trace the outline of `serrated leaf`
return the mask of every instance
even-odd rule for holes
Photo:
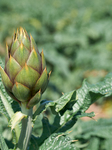
[[[64,108],[66,104],[70,101],[72,97],[75,92],[76,91],[73,91],[63,94],[63,96],[57,100],[51,102],[47,104],[46,108],[49,107],[55,106],[55,111],[58,112]]]
[[[77,120],[76,116],[75,116],[68,122],[62,125],[60,125],[60,116],[57,114],[54,119],[54,120],[53,124],[50,124],[48,118],[44,117],[42,120],[43,127],[43,131],[41,136],[37,138],[37,142],[39,146],[40,145],[44,142],[44,140],[48,138],[52,133],[65,132],[69,129],[75,124]],[[85,116],[91,116],[94,114],[92,113],[88,114],[83,115]],[[80,119],[80,116],[79,117]]]
[[[4,92],[5,94],[4,89],[0,89],[0,96],[1,100],[0,98],[1,102],[0,104],[2,104],[0,106],[1,110],[0,110],[3,115],[7,115],[6,116],[9,120],[9,116],[10,118],[14,113],[9,101],[7,99],[6,94],[5,96]],[[2,109],[2,107],[3,107],[3,108]],[[4,108],[6,109],[3,109]]]
[[[67,94],[63,95],[61,98],[46,105],[46,109],[48,107],[54,107],[55,111],[59,112],[62,116],[61,117],[60,124],[63,125],[67,122],[71,120],[72,119],[74,115],[82,115],[83,117],[83,113],[89,108],[89,106],[99,98],[103,96],[110,96],[112,93],[111,84],[112,86],[112,73],[109,73],[104,79],[104,81],[98,83],[93,85],[88,83],[85,79],[83,82],[83,84],[81,88],[75,91],[69,92],[67,97]],[[68,100],[65,99],[68,97]],[[72,106],[71,104],[72,101]]]
[[[34,114],[33,115],[33,119],[35,120],[38,114],[39,115],[44,109],[45,111],[45,106],[49,103],[53,101],[48,100],[50,101],[46,100],[42,100],[40,103],[39,107],[38,108]]]
[[[53,132],[53,128],[52,130],[53,126],[54,125],[51,126],[48,119],[45,117],[42,119],[43,131],[41,136],[37,138],[37,142],[39,146],[43,143],[45,139],[47,139]]]
[[[11,118],[10,123],[9,121],[9,126],[11,126],[11,130],[13,130],[18,123],[25,117],[26,117],[28,116],[24,114],[20,111],[15,113],[14,114]]]
[[[61,133],[56,134],[56,133],[52,135],[47,139],[45,141],[39,148],[39,150],[43,150],[47,149],[51,150],[55,149],[60,150],[77,150],[79,149],[74,146],[75,145],[70,144],[72,143],[72,140],[69,138],[65,136]]]
[[[64,106],[70,101],[72,97],[75,92],[76,91],[72,91],[72,92],[65,93],[61,98],[54,102],[56,102],[56,112],[58,112],[63,109]]]
[[[45,139],[46,139],[53,133],[60,131],[59,129],[61,128],[60,123],[60,119],[59,115],[56,115],[55,119],[54,117],[54,121],[52,125],[50,124],[48,119],[49,118],[45,117],[42,119],[43,131],[41,136],[37,138],[37,142],[39,146],[43,143]],[[64,131],[66,131],[65,129]],[[72,126],[72,123],[71,124]]]
[[[52,125],[50,124],[48,119],[43,118],[43,132],[41,136],[38,140],[39,141],[40,139],[40,144],[53,133],[56,132],[64,132],[72,127],[76,122],[78,118],[87,116],[92,118],[93,117],[95,116],[94,112],[89,113],[85,113],[85,112],[93,102],[94,102],[99,98],[103,96],[107,96],[107,94],[111,95],[112,93],[111,87],[112,83],[112,73],[111,73],[105,77],[104,81],[100,82],[99,83],[94,85],[90,84],[89,84],[85,79],[81,88],[75,91],[70,92],[65,94],[59,99],[55,101],[51,102],[50,102],[46,105],[46,109],[47,107],[51,107],[54,111],[58,113],[56,116]],[[46,110],[45,108],[44,110]],[[46,125],[46,129],[45,127]],[[47,137],[46,135],[47,133]]]
[[[0,133],[0,146],[1,150],[9,150],[4,139]]]

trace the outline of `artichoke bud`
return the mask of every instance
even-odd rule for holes
[[[11,45],[8,47],[6,44],[6,51],[5,64],[5,68],[0,67],[0,71],[2,78],[3,83],[7,92],[10,96],[21,104],[22,103],[26,103],[27,108],[31,108],[32,107],[40,101],[42,93],[45,91],[47,86],[50,74],[47,74],[46,64],[45,59],[43,52],[39,53],[34,40],[30,34],[30,38],[26,32],[27,31],[22,28],[21,28],[15,33],[14,34],[13,39]]]

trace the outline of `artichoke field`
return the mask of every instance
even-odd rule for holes
[[[21,103],[26,105],[27,108],[31,108],[32,107],[40,101],[42,93],[44,92],[47,86],[49,78],[49,74],[47,74],[46,64],[43,52],[43,50],[40,54],[39,52],[36,45],[34,40],[31,35],[29,37],[26,31],[22,28],[21,27],[18,31],[18,28],[16,33],[14,33],[14,34],[11,45],[10,46],[6,46],[6,51],[5,66],[4,71],[2,67],[0,67],[0,71],[2,76],[3,83],[7,92],[10,96],[21,104]]]

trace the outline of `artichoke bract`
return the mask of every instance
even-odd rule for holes
[[[32,107],[40,101],[42,93],[44,92],[47,86],[49,78],[49,74],[47,74],[46,64],[43,52],[43,50],[40,54],[39,52],[36,45],[34,40],[31,35],[29,36],[26,31],[22,28],[21,27],[18,31],[18,28],[16,33],[14,33],[14,34],[11,45],[9,46],[10,47],[6,46],[6,53],[5,64],[5,68],[0,67],[0,70],[2,78],[3,83],[7,92],[10,96],[21,104],[21,103],[25,103],[27,108],[31,108]]]

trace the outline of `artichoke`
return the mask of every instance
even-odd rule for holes
[[[16,33],[14,33],[14,34],[11,45],[9,46],[10,47],[6,46],[6,51],[5,66],[4,71],[2,67],[0,67],[0,71],[2,78],[3,83],[7,92],[10,96],[21,104],[26,104],[26,107],[29,108],[33,107],[36,104],[40,101],[42,93],[44,92],[47,86],[49,78],[49,74],[47,74],[46,64],[43,52],[43,50],[40,54],[37,48],[34,40],[31,35],[29,37],[26,31],[22,28],[21,27],[18,31],[18,28]]]

